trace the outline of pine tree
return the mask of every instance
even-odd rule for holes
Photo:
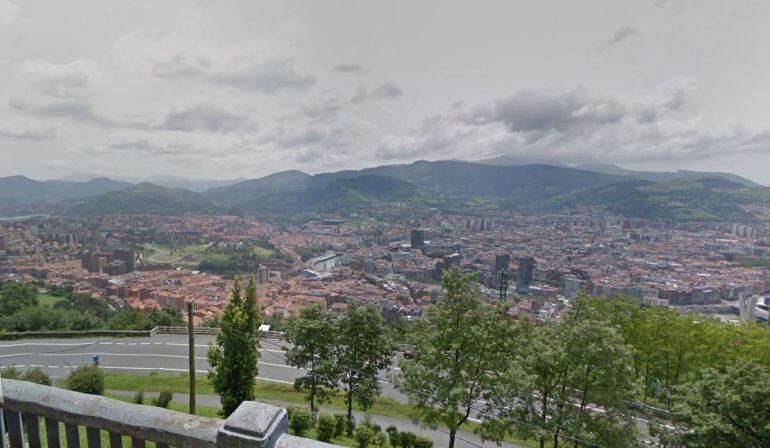
[[[217,336],[215,345],[210,346],[208,354],[209,363],[212,368],[209,375],[213,387],[220,396],[223,416],[229,416],[242,402],[254,399],[255,379],[258,373],[259,343],[254,325],[259,319],[254,288],[247,289],[245,301],[241,298],[241,291],[238,278],[236,278],[231,297],[222,314],[220,330]],[[253,307],[247,305],[251,300]],[[256,313],[258,317],[254,317],[252,313]]]

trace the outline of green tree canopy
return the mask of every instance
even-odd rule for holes
[[[458,429],[476,412],[483,408],[483,400],[489,397],[499,384],[500,374],[513,367],[503,355],[511,353],[515,336],[515,329],[505,318],[504,308],[497,306],[487,306],[483,303],[475,275],[462,273],[458,268],[452,268],[444,273],[443,283],[445,291],[444,298],[440,303],[429,308],[425,319],[416,323],[410,334],[409,341],[414,347],[413,358],[401,360],[402,378],[398,386],[416,406],[422,420],[430,425],[443,425],[449,429],[449,448],[453,447]]]
[[[298,317],[291,320],[286,336],[287,341],[293,346],[285,352],[287,364],[305,370],[306,374],[295,379],[294,386],[296,390],[307,390],[312,411],[316,409],[316,401],[321,402],[328,400],[330,394],[336,387],[340,373],[336,360],[335,349],[337,330],[330,313],[323,310],[317,304],[302,309]]]
[[[381,392],[381,388],[378,379],[378,373],[390,365],[394,349],[394,345],[387,335],[388,331],[377,309],[372,306],[360,307],[354,300],[349,305],[345,315],[339,322],[337,343],[336,348],[338,366],[341,372],[341,384],[344,391],[348,420],[352,421],[352,407],[354,401],[365,410],[372,406]]]
[[[740,360],[735,363],[719,369],[707,368],[699,380],[680,387],[675,397],[675,410],[680,414],[675,424],[684,426],[683,430],[667,434],[662,438],[668,446],[701,448],[712,447],[770,447],[770,373],[754,360]]]
[[[256,330],[251,322],[258,321],[258,317],[249,316],[253,312],[259,312],[256,308],[251,309],[247,304],[253,299],[247,296],[256,292],[252,288],[244,300],[241,296],[241,291],[238,279],[236,278],[231,297],[222,314],[220,330],[216,339],[216,343],[209,347],[208,358],[211,369],[209,376],[214,390],[219,394],[222,405],[222,415],[229,416],[242,402],[254,399],[255,379],[258,373],[259,342]]]

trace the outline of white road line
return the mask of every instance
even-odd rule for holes
[[[34,353],[20,353],[16,354],[12,354],[4,355],[0,355],[0,358],[7,358],[23,356],[27,356],[34,355]]]
[[[113,342],[88,342],[86,343],[29,343],[7,344],[0,344],[0,349],[7,348],[41,346],[70,346],[74,347],[81,346],[108,345],[130,346],[147,345],[159,345],[184,347],[188,347],[188,344],[184,343],[157,343],[159,342],[151,343],[135,343]],[[279,350],[260,348],[259,351],[274,353],[286,353],[282,350]],[[195,344],[195,348],[208,348],[209,344]]]
[[[37,346],[73,346],[94,345],[93,341],[88,343],[28,343],[8,344],[4,344],[0,345],[0,348],[9,347],[14,347]]]

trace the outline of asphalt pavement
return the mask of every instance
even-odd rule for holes
[[[106,370],[138,374],[146,374],[154,371],[172,373],[188,372],[188,344],[187,335],[155,335],[150,337],[125,338],[37,339],[0,341],[0,368],[14,365],[19,368],[40,367],[54,378],[66,377],[72,369],[85,365],[92,365],[94,357],[98,355],[100,367]],[[288,384],[293,384],[295,378],[304,374],[302,370],[287,365],[285,361],[286,342],[268,339],[261,342],[258,379]],[[415,433],[429,435],[439,447],[448,442],[448,436],[440,431],[421,428],[414,422],[373,416],[374,420],[385,427],[391,423]],[[206,355],[211,341],[216,336],[206,335],[196,335],[195,344],[196,373],[207,373],[209,368]],[[493,446],[490,442],[484,443],[475,435],[464,433],[460,436],[466,440],[457,440],[456,446],[463,447]],[[383,395],[405,403],[407,399],[388,382],[382,381]],[[199,400],[201,404],[210,401],[212,405],[218,404],[217,396],[202,395]],[[389,371],[380,373],[383,379],[398,373],[396,359]],[[174,398],[183,402],[187,398],[182,394]],[[503,446],[514,447],[510,443]]]

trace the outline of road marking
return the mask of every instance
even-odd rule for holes
[[[34,355],[34,353],[20,353],[16,354],[12,354],[4,355],[0,355],[0,358],[7,358],[23,356],[27,356]]]
[[[105,345],[131,346],[148,345],[159,345],[179,347],[188,347],[188,344],[184,343],[161,343],[157,342],[153,343],[148,342],[144,343],[107,342],[98,342],[76,343],[28,343],[6,344],[0,344],[0,349],[5,348],[30,347],[37,346],[68,346],[75,347],[82,346]],[[283,354],[287,352],[279,350],[260,348],[259,351]],[[209,344],[195,344],[195,348],[208,348]]]

